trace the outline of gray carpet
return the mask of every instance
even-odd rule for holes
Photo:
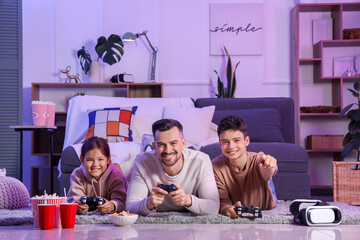
[[[290,201],[282,202],[278,204],[277,208],[267,211],[262,211],[263,217],[252,220],[247,218],[240,218],[234,219],[218,214],[219,215],[203,216],[196,216],[190,213],[166,212],[154,212],[145,217],[139,216],[138,220],[134,223],[139,224],[162,224],[166,223],[179,224],[235,224],[233,223],[242,224],[287,224],[293,222],[293,218],[289,210]],[[0,209],[0,225],[18,225],[33,224],[32,212],[30,208],[14,210]],[[333,202],[329,204],[339,207],[342,212],[342,224],[360,224],[360,207],[336,202]],[[92,214],[94,215],[77,215],[76,220],[76,224],[108,224],[112,223],[108,219],[108,215]]]

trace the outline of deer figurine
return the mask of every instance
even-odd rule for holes
[[[67,78],[66,83],[71,83],[71,80],[74,79],[75,81],[75,83],[81,83],[80,78],[79,80],[79,75],[78,73],[75,77],[75,75],[70,75],[69,73],[71,68],[72,67],[68,66],[67,65],[66,70],[61,70],[61,72],[66,74]]]

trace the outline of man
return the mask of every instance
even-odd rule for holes
[[[135,160],[126,203],[126,208],[129,212],[143,215],[147,215],[152,211],[189,211],[197,215],[216,214],[219,210],[219,197],[209,156],[201,152],[185,148],[186,144],[186,140],[183,135],[183,130],[182,126],[178,121],[171,119],[162,119],[155,122],[152,127],[154,139],[154,151],[146,152],[138,155]],[[161,183],[167,185],[174,184],[178,190],[172,192],[168,192],[159,187]]]
[[[276,207],[276,199],[270,186],[272,177],[277,171],[277,163],[276,159],[261,152],[257,153],[247,152],[247,147],[251,141],[247,133],[247,126],[243,120],[235,116],[230,116],[221,120],[218,127],[219,142],[221,148],[222,154],[217,157],[213,160],[213,167],[220,198],[220,213],[234,218],[238,217],[235,211],[235,205],[254,206],[266,210]]]

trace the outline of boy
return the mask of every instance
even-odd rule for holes
[[[237,117],[232,115],[221,120],[218,127],[218,131],[219,141],[222,153],[212,161],[213,165],[213,169],[219,193],[220,201],[220,213],[234,218],[238,217],[235,211],[235,205],[254,206],[266,210],[276,207],[276,200],[269,185],[270,181],[277,171],[277,163],[276,159],[261,152],[257,153],[247,152],[247,147],[251,141],[247,133],[247,126],[243,120]]]

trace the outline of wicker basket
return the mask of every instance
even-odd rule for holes
[[[340,202],[347,203],[353,205],[360,205],[360,170],[351,169],[350,166],[355,166],[356,164],[360,164],[359,162],[333,162],[333,196],[335,202]]]
[[[342,38],[347,39],[360,39],[360,28],[354,28],[350,29],[344,29],[343,31],[344,37]]]

